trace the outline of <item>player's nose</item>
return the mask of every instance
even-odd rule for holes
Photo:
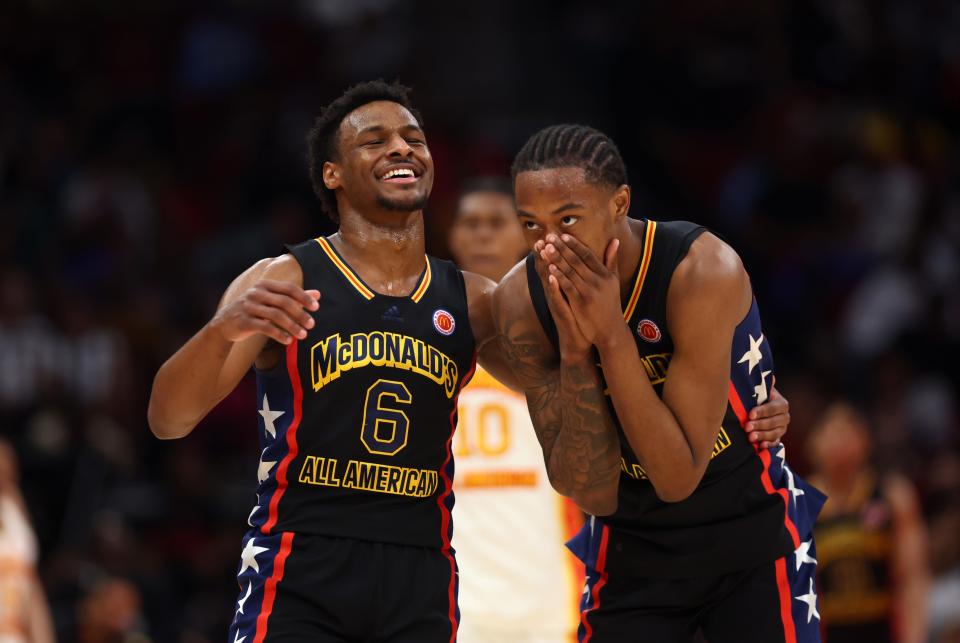
[[[401,157],[407,157],[413,154],[413,149],[407,142],[405,138],[398,133],[394,133],[388,140],[387,154],[392,157],[400,156]]]

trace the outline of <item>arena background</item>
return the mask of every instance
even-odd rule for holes
[[[305,134],[319,108],[355,81],[383,77],[412,85],[439,169],[427,216],[428,251],[447,257],[446,234],[459,184],[469,175],[503,173],[524,139],[544,124],[573,121],[600,127],[618,142],[629,167],[636,216],[701,221],[724,235],[742,255],[753,280],[777,363],[778,385],[790,399],[793,423],[786,443],[796,470],[809,471],[804,437],[828,401],[843,397],[863,404],[871,416],[878,466],[903,471],[917,484],[930,537],[934,641],[958,640],[960,564],[960,458],[955,364],[960,340],[960,4],[933,0],[758,0],[628,3],[487,0],[476,4],[382,0],[73,3],[5,2],[0,34],[0,432],[17,450],[22,488],[41,544],[40,571],[61,641],[221,641],[232,616],[240,539],[253,497],[257,457],[253,381],[247,380],[186,439],[160,443],[148,431],[144,413],[152,377],[163,360],[208,319],[229,280],[258,258],[281,253],[282,244],[332,231],[311,193],[305,167]]]

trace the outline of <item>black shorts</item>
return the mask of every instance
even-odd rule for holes
[[[705,640],[711,643],[820,643],[819,605],[815,583],[815,548],[812,536],[794,553],[754,568],[721,575],[707,575],[691,579],[655,579],[623,574],[605,565],[605,525],[597,536],[596,557],[587,563],[587,583],[581,605],[581,620],[577,639],[582,643],[629,643],[635,641],[649,641],[659,643],[691,643]]]
[[[228,638],[229,643],[377,642],[392,643],[453,643],[458,621],[456,564],[452,553],[443,550],[283,532],[266,537],[255,531],[245,535],[238,577],[240,592]]]

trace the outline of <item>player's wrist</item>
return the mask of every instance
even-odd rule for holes
[[[591,348],[589,345],[582,347],[561,347],[560,354],[562,365],[579,365],[591,359]]]
[[[211,341],[215,342],[222,347],[227,348],[234,343],[229,337],[226,329],[224,320],[220,315],[216,315],[208,322],[204,329],[205,333]]]
[[[616,324],[605,332],[600,334],[597,338],[595,345],[601,356],[612,354],[634,344],[633,339],[629,332],[628,327],[624,324]]]

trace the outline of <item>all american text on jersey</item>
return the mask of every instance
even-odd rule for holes
[[[352,460],[348,461],[342,472],[338,472],[340,462],[335,458],[307,455],[301,468],[298,479],[299,483],[323,486],[348,488],[380,493],[422,498],[429,497],[435,493],[439,484],[439,477],[437,471]]]

